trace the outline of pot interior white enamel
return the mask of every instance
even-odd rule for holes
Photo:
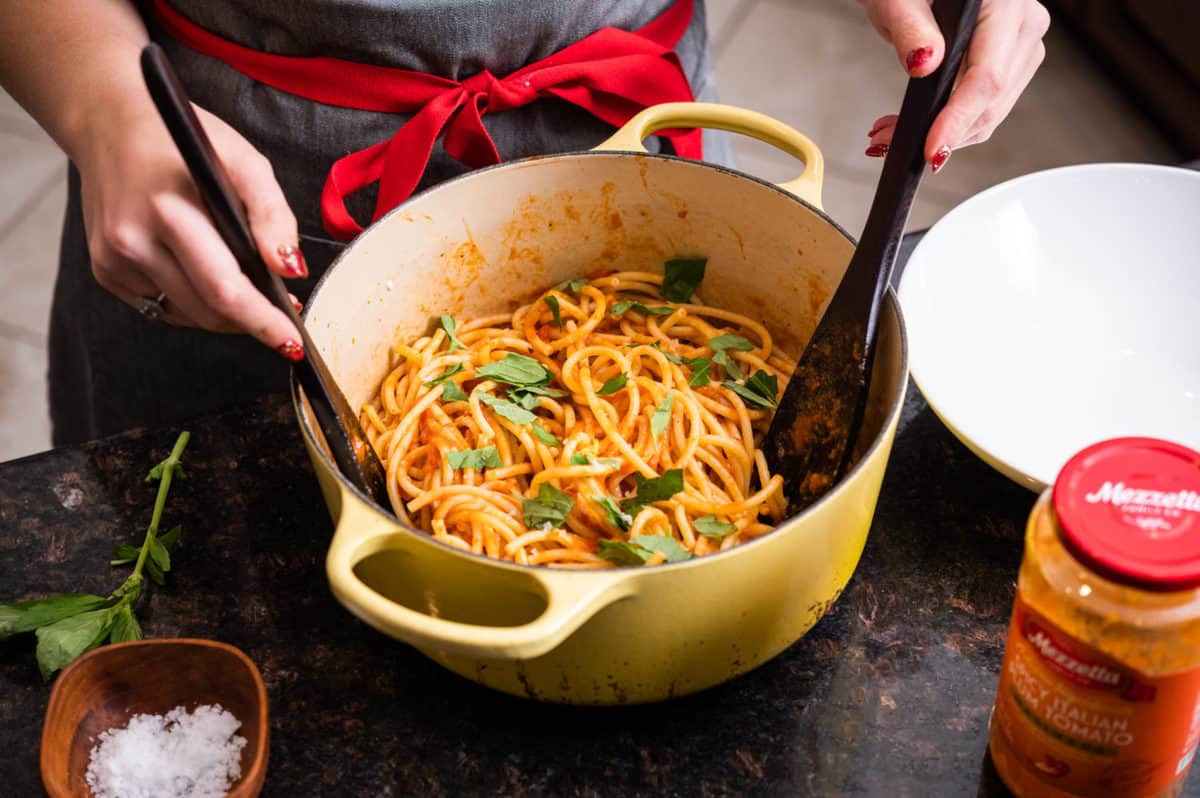
[[[793,352],[809,336],[853,249],[852,241],[824,215],[772,185],[733,172],[674,158],[626,153],[585,153],[526,160],[469,174],[413,198],[360,236],[320,283],[310,302],[306,323],[352,406],[369,400],[388,368],[388,349],[397,338],[426,332],[442,312],[463,318],[510,309],[557,281],[602,269],[638,268],[661,271],[663,260],[682,253],[708,256],[708,271],[700,291],[706,301],[759,319]]]

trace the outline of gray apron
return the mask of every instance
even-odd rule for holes
[[[151,322],[101,288],[92,277],[81,211],[78,173],[72,168],[49,336],[49,391],[54,445],[69,445],[138,427],[167,425],[286,388],[288,367],[282,358],[247,336],[223,335]],[[607,25],[631,31],[643,26],[669,6],[671,0],[329,0],[321,2],[176,0],[171,5],[197,24],[232,41],[259,50],[288,55],[326,55],[429,73],[460,80],[485,68],[500,77],[548,56]],[[310,278],[288,282],[302,302],[343,244],[328,239],[320,220],[319,199],[329,165],[339,157],[389,138],[408,117],[323,105],[264,86],[222,63],[182,46],[148,23],[152,38],[164,47],[195,102],[229,123],[271,160],[277,178],[297,218]],[[589,149],[613,131],[581,108],[546,98],[527,106],[484,116],[485,125],[505,161],[536,154]],[[676,49],[697,99],[716,99],[702,1],[696,0],[695,15]],[[437,145],[418,190],[467,171]],[[362,224],[372,218],[374,188],[356,193],[346,205]],[[705,160],[728,164],[731,160],[725,138],[705,134]]]

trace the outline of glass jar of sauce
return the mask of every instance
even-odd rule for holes
[[[1036,504],[1028,523],[1024,553],[990,732],[989,749],[998,774],[1019,798],[1163,798],[1180,794],[1200,736],[1200,454],[1177,444],[1146,438],[1124,438],[1096,444],[1072,458]]]

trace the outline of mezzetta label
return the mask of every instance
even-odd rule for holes
[[[1071,635],[1027,605],[1018,590],[1006,648],[992,726],[992,736],[1002,738],[1028,777],[1063,794],[1148,798],[1161,795],[1184,775],[1200,736],[1200,667],[1164,676],[1146,675]]]
[[[1140,683],[1129,675],[1083,655],[1068,644],[1063,643],[1052,633],[1032,618],[1026,617],[1022,626],[1022,635],[1038,654],[1053,670],[1079,685],[1093,689],[1109,689],[1118,691],[1125,700],[1144,702],[1154,701],[1155,689],[1151,686]]]
[[[1085,494],[1084,498],[1090,504],[1109,504],[1122,509],[1148,508],[1177,509],[1200,513],[1200,493],[1190,490],[1164,491],[1128,487],[1122,482],[1105,481],[1096,491]]]

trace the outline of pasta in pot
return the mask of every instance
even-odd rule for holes
[[[779,381],[791,375],[795,361],[774,348],[770,333],[760,324],[739,314],[710,306],[691,296],[705,273],[703,257],[668,260],[664,275],[630,270],[563,282],[512,313],[459,322],[445,315],[435,333],[394,346],[394,366],[361,414],[364,428],[386,466],[390,500],[420,527],[448,545],[521,564],[587,567],[660,564],[726,549],[767,532],[785,511],[781,477],[770,474],[756,441],[765,433],[777,398]]]

